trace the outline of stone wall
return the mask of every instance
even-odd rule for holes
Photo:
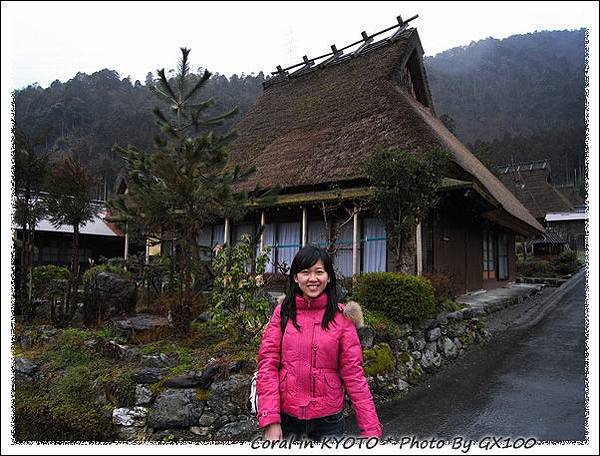
[[[136,383],[136,407],[114,409],[112,418],[117,434],[122,440],[153,441],[249,440],[261,434],[256,418],[247,409],[251,375],[246,367],[235,361],[228,366],[226,372],[209,364],[203,372],[193,372],[164,380],[167,371],[165,367],[160,367],[160,359],[134,372],[133,378]],[[371,328],[362,328],[359,333],[363,347],[364,366],[368,382],[377,403],[399,397],[413,385],[418,384],[424,374],[433,371],[463,354],[466,346],[484,341],[488,336],[483,323],[469,308],[461,311],[438,315],[436,319],[401,325],[390,332],[376,334]],[[346,411],[352,410],[348,400]]]

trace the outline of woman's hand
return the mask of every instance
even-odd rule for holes
[[[283,438],[282,431],[280,423],[274,423],[272,424],[267,426],[264,431],[264,439],[267,440],[282,440]]]

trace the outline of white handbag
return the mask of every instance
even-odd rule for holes
[[[256,371],[253,375],[250,386],[250,393],[249,397],[250,409],[253,414],[256,415],[258,411],[258,397],[256,385],[258,371]]]

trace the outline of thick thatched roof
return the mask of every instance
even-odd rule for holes
[[[238,137],[230,146],[230,159],[236,163],[255,166],[258,172],[242,188],[249,190],[257,186],[279,186],[286,188],[344,182],[365,178],[360,167],[375,147],[395,148],[416,153],[436,148],[444,148],[451,153],[456,163],[498,201],[506,217],[515,219],[528,232],[544,231],[542,227],[504,185],[449,132],[434,113],[421,57],[423,53],[416,29],[407,29],[394,41],[385,40],[373,44],[370,50],[336,64],[314,69],[295,78],[291,77],[267,86],[263,94],[241,122],[237,125]],[[417,99],[409,92],[412,85]]]
[[[508,165],[499,168],[501,179],[504,184],[522,203],[537,220],[544,220],[546,213],[553,212],[568,212],[574,210],[574,205],[555,187],[550,183],[550,167],[546,160]]]

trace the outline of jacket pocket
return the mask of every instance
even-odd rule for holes
[[[331,406],[337,407],[340,406],[343,401],[342,380],[336,372],[325,372],[324,375],[324,388],[323,395]]]
[[[287,391],[287,385],[288,369],[282,368],[279,372],[279,387],[281,392],[284,393]]]

